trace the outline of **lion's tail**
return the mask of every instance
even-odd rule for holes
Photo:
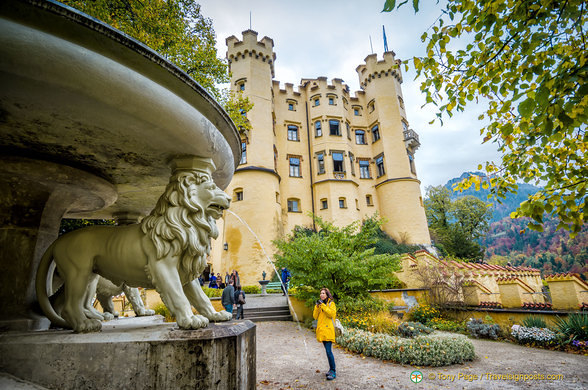
[[[70,327],[63,318],[56,313],[50,302],[47,292],[47,279],[50,265],[53,259],[53,249],[55,245],[54,241],[43,255],[38,268],[36,278],[36,293],[40,306],[45,314],[53,324],[60,327],[69,328]]]

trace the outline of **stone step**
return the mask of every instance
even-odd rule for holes
[[[267,321],[292,321],[292,317],[289,310],[288,306],[280,306],[274,307],[245,308],[243,312],[244,318],[250,320],[254,322]],[[236,317],[236,310],[234,310],[233,317]]]

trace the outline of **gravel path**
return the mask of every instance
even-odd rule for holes
[[[468,364],[434,368],[405,366],[349,353],[338,347],[334,348],[338,377],[329,383],[325,378],[328,365],[323,346],[317,342],[313,332],[304,328],[298,328],[295,322],[257,322],[257,388],[261,390],[270,389],[360,389],[364,390],[379,389],[530,389],[588,389],[588,357],[574,354],[524,347],[509,343],[472,339],[476,351],[477,359]],[[531,380],[500,379],[496,377],[500,375],[526,374],[540,376],[555,375],[561,378],[554,380]],[[410,374],[416,370],[422,372],[424,379],[418,385],[410,382]]]

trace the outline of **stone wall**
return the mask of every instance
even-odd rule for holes
[[[463,279],[462,291],[457,301],[472,306],[520,309],[535,309],[578,310],[586,305],[588,301],[588,285],[576,274],[560,274],[548,276],[545,280],[550,290],[551,303],[547,300],[548,295],[543,291],[544,284],[538,269],[526,267],[515,267],[441,260],[426,251],[417,251],[414,256],[408,254],[404,255],[401,262],[402,270],[396,274],[407,288],[419,288],[430,287],[425,279],[426,273],[433,269],[437,270],[437,275],[442,274],[449,285],[454,278]]]

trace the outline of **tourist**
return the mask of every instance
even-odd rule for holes
[[[318,341],[323,343],[329,364],[329,370],[326,374],[326,380],[332,380],[336,378],[336,369],[334,356],[332,350],[332,343],[335,342],[335,330],[334,323],[336,315],[336,307],[331,294],[327,287],[320,290],[320,299],[317,301],[313,311],[313,317],[317,320],[316,335]]]
[[[233,282],[231,281],[230,281],[228,286],[223,290],[221,300],[223,306],[227,312],[231,313],[233,312],[233,308],[235,301],[235,290],[233,286]]]
[[[222,289],[223,289],[229,285],[224,283],[220,273],[217,273],[217,283],[219,284],[219,288]]]
[[[241,285],[240,280],[240,278],[238,272],[235,270],[233,270],[231,277],[233,280],[235,286],[237,285]]]
[[[230,282],[231,277],[228,271],[227,270],[225,277],[225,284],[228,285],[229,285],[229,280]]]
[[[244,319],[243,312],[243,306],[245,303],[245,294],[240,285],[236,285],[235,296],[235,303],[237,306],[237,312],[236,319]]]
[[[213,272],[212,274],[211,272],[210,277],[209,284],[209,288],[215,289],[218,288],[216,280],[216,277]]]
[[[281,271],[281,275],[282,285],[283,295],[287,295],[288,291],[288,283],[290,279],[290,274],[289,270],[285,267],[282,267]]]

